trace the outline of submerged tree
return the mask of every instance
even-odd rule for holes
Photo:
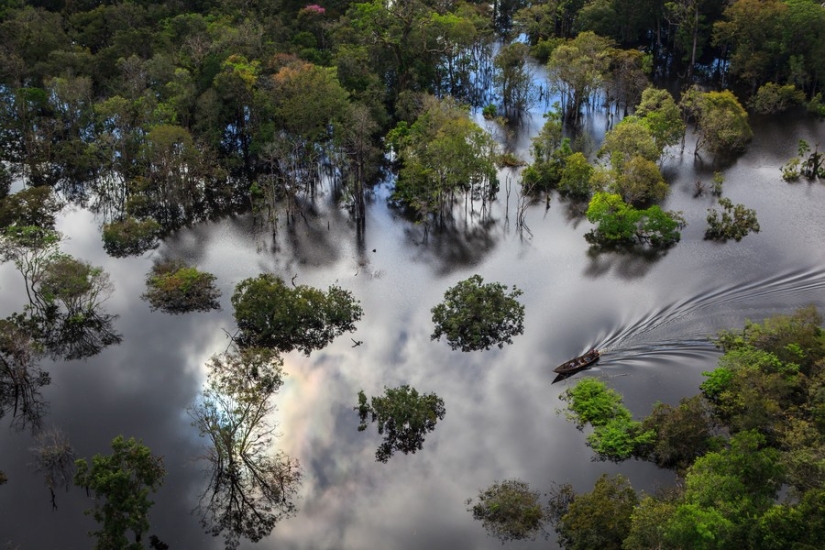
[[[519,480],[512,479],[493,483],[489,488],[480,490],[475,505],[470,498],[466,503],[473,506],[467,510],[472,513],[474,519],[480,521],[489,535],[499,539],[503,543],[514,540],[534,540],[550,518],[548,509],[540,503],[541,493],[531,490],[528,484]]]
[[[504,46],[495,57],[494,64],[496,71],[494,77],[494,83],[502,99],[503,112],[505,116],[516,117],[528,109],[531,100],[532,76],[526,63],[529,47],[525,44],[517,42]]]
[[[146,284],[148,290],[140,297],[149,302],[151,309],[173,314],[220,309],[219,299],[221,292],[214,284],[216,277],[210,273],[202,272],[180,260],[165,260],[154,264],[151,272],[147,275]]]
[[[488,201],[494,200],[498,184],[495,167],[496,145],[492,137],[469,118],[467,112],[452,97],[441,100],[427,96],[422,112],[411,126],[402,121],[388,136],[388,140],[397,153],[402,164],[393,198],[412,209],[419,217],[427,219],[430,214],[449,215],[449,209],[458,198],[481,200],[483,213]]]
[[[705,148],[713,157],[722,154],[738,154],[744,152],[753,135],[748,120],[747,112],[733,93],[728,90],[717,92],[701,92],[694,86],[683,95],[680,105],[687,115],[695,120],[698,137],[694,154]]]
[[[643,454],[653,440],[654,432],[633,419],[629,410],[623,405],[621,396],[602,382],[594,379],[585,379],[560,395],[560,399],[567,402],[567,417],[581,429],[589,425],[593,427],[593,432],[587,436],[587,444],[596,452],[599,459],[618,462]]]
[[[575,495],[555,523],[555,529],[559,536],[559,542],[564,550],[588,550],[596,548],[607,550],[621,550],[623,541],[628,536],[631,526],[631,517],[638,502],[638,497],[627,479],[620,475],[609,477],[604,473],[596,482],[592,492]]]
[[[637,209],[625,202],[620,195],[601,192],[596,192],[590,202],[586,214],[588,221],[597,225],[584,237],[592,244],[603,247],[632,246],[638,244],[646,244],[661,248],[671,246],[679,241],[681,237],[680,229],[686,224],[680,212],[664,211],[656,204],[647,209]]]
[[[610,40],[588,31],[581,33],[575,38],[560,45],[554,49],[548,62],[549,79],[552,86],[561,92],[563,101],[562,108],[566,118],[571,119],[577,118],[583,104],[590,99],[602,85],[609,67],[610,59],[609,54]]]
[[[46,485],[50,492],[53,510],[57,510],[55,490],[63,486],[67,492],[73,479],[75,471],[75,453],[68,438],[62,430],[54,427],[39,432],[35,439],[35,445],[30,450],[34,458],[34,464],[36,471],[42,474]]]
[[[715,209],[709,209],[707,218],[708,226],[705,232],[705,239],[711,240],[722,241],[733,239],[738,242],[751,232],[759,233],[760,229],[756,216],[756,212],[752,209],[748,209],[742,204],[734,204],[728,198],[719,198],[719,204],[722,208],[721,213]]]
[[[155,493],[161,485],[166,474],[161,457],[154,456],[148,447],[133,438],[126,440],[122,435],[112,439],[112,455],[94,455],[91,465],[84,459],[77,460],[74,483],[93,495],[95,502],[94,508],[87,510],[101,526],[100,530],[91,532],[96,538],[95,550],[144,550],[143,537],[149,529],[148,511],[154,503],[149,497],[150,492]]]
[[[465,351],[487,350],[495,345],[502,349],[505,343],[512,344],[512,337],[523,333],[524,306],[516,299],[524,293],[514,286],[508,294],[506,286],[500,283],[483,284],[483,278],[477,274],[468,279],[461,281],[445,292],[444,301],[431,309],[435,330],[431,336],[431,340],[439,340],[443,334],[453,350],[458,349]]]
[[[42,354],[42,348],[32,336],[24,317],[19,315],[0,321],[0,418],[10,413],[12,426],[22,430],[30,425],[33,429],[40,427],[47,405],[40,393],[40,389],[49,384],[51,380],[48,373],[40,369],[37,363]]]
[[[443,400],[433,393],[420,396],[415,388],[410,388],[407,384],[396,388],[385,388],[385,397],[372,397],[369,404],[363,390],[358,393],[359,405],[354,409],[359,412],[360,424],[357,430],[362,431],[367,429],[368,421],[376,422],[379,435],[384,435],[384,441],[376,451],[376,461],[386,463],[396,450],[406,454],[422,450],[425,435],[434,430],[438,420],[443,420],[446,413]]]
[[[100,268],[60,252],[58,248],[62,238],[58,232],[33,226],[12,226],[5,229],[0,237],[0,259],[13,262],[22,275],[29,304],[27,308],[27,330],[53,356],[69,360],[89,357],[98,353],[107,346],[119,343],[122,337],[112,329],[112,323],[116,316],[105,313],[102,309],[102,305],[112,293],[113,287],[108,274]]]
[[[308,355],[315,350],[321,349],[342,333],[355,330],[354,324],[362,317],[362,309],[350,292],[334,285],[326,291],[300,284],[289,289],[280,277],[269,274],[262,274],[257,277],[245,279],[238,284],[231,300],[239,330],[236,340],[241,346],[266,347],[286,353],[296,348]]]
[[[205,530],[213,536],[224,535],[227,548],[237,548],[242,536],[255,543],[269,534],[277,522],[296,513],[295,498],[301,477],[298,461],[280,452],[273,455],[270,450],[275,428],[266,418],[274,409],[271,399],[283,383],[282,361],[272,351],[264,349],[247,349],[242,351],[234,350],[212,358],[208,364],[209,370],[207,385],[196,403],[187,410],[200,435],[208,440],[206,454],[199,458],[207,464],[209,483],[197,507]]]
[[[104,250],[113,257],[122,257],[142,254],[148,250],[155,248],[158,244],[158,237],[161,232],[161,226],[156,220],[149,218],[141,220],[130,216],[123,219],[104,224],[102,234]]]

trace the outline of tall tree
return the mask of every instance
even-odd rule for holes
[[[609,53],[610,41],[589,31],[583,33],[554,49],[548,62],[549,77],[551,85],[562,93],[562,108],[567,118],[577,118],[584,102],[590,99],[595,92],[602,86],[609,66]]]
[[[290,288],[279,278],[270,274],[262,274],[257,277],[245,279],[238,284],[231,300],[239,330],[237,340],[242,346],[265,347],[285,352],[297,349],[308,355],[315,350],[321,349],[342,333],[355,330],[355,323],[362,317],[362,309],[350,292],[333,285],[326,291],[303,285]]]
[[[271,399],[283,383],[282,361],[273,351],[262,349],[249,349],[241,351],[235,350],[213,357],[208,364],[209,372],[206,385],[196,403],[187,410],[199,434],[207,440],[206,454],[200,458],[208,464],[209,483],[198,504],[201,521],[209,534],[224,536],[227,548],[237,548],[241,537],[257,542],[270,533],[278,521],[296,513],[295,497],[301,478],[299,463],[280,452],[273,454],[271,448],[275,427],[267,417],[275,410]]]
[[[101,526],[100,530],[90,533],[96,537],[95,550],[144,550],[143,537],[150,528],[148,513],[154,503],[148,496],[159,489],[166,474],[161,457],[154,456],[148,447],[133,438],[126,440],[122,435],[112,439],[112,455],[94,455],[91,464],[85,459],[76,460],[75,485],[84,488],[93,495],[95,506],[88,511]]]
[[[385,395],[371,398],[369,404],[363,390],[358,393],[359,403],[354,409],[358,411],[360,420],[358,431],[366,431],[369,422],[377,423],[378,434],[384,436],[384,441],[378,448],[375,454],[377,461],[386,463],[396,451],[409,454],[423,449],[424,436],[435,429],[437,422],[445,417],[446,411],[443,400],[433,393],[420,395],[416,389],[405,384],[397,388],[385,388]]]

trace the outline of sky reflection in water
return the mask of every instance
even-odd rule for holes
[[[277,239],[254,232],[249,218],[225,220],[183,231],[144,258],[112,259],[103,254],[96,222],[86,211],[71,211],[61,219],[59,228],[71,236],[63,250],[109,270],[117,291],[105,305],[124,341],[87,361],[44,365],[54,380],[44,393],[52,406],[45,425],[57,424],[68,433],[80,457],[106,451],[115,434],[138,437],[164,457],[169,473],[151,515],[153,530],[174,549],[220,547],[220,541],[204,535],[191,511],[206,480],[196,459],[203,444],[185,413],[205,379],[204,361],[227,347],[225,331],[234,331],[229,298],[239,280],[267,271],[303,284],[325,287],[334,283],[351,290],[362,303],[365,315],[352,337],[364,343],[355,348],[349,334],[308,358],[295,352],[285,358],[286,383],[277,397],[278,447],[302,462],[305,475],[297,517],[282,522],[257,548],[340,549],[500,548],[467,513],[465,500],[496,480],[520,478],[539,491],[566,481],[585,491],[602,472],[627,474],[636,488],[651,490],[671,476],[643,463],[612,464],[592,462],[582,434],[557,414],[559,393],[582,376],[601,376],[625,395],[632,412],[643,416],[657,400],[671,403],[696,392],[702,371],[713,367],[718,354],[704,339],[718,330],[811,303],[825,305],[823,258],[825,185],[783,184],[778,167],[794,153],[798,137],[814,142],[825,136],[822,125],[756,122],[756,139],[747,154],[725,170],[724,195],[757,211],[762,232],[723,246],[701,240],[710,197],[692,198],[695,180],[710,180],[714,167],[694,165],[690,142],[685,155],[665,162],[675,176],[666,208],[684,211],[688,224],[681,243],[657,260],[612,254],[588,255],[584,234],[590,227],[570,217],[563,202],[531,207],[526,220],[533,238],[520,235],[513,228],[515,197],[510,196],[510,225],[505,224],[504,190],[491,216],[497,222],[468,236],[458,223],[449,238],[424,233],[386,206],[387,188],[379,188],[369,210],[365,242],[359,247],[345,212],[333,210],[279,232]],[[79,512],[87,502],[79,490],[57,495],[58,512],[51,513],[48,491],[28,466],[29,434],[0,431],[1,467],[11,479],[0,491],[0,508],[5,511],[0,541],[13,540],[25,549],[89,548],[92,522]],[[450,285],[473,274],[524,289],[525,333],[504,349],[470,353],[453,352],[445,342],[432,342],[430,311]],[[369,396],[406,383],[424,393],[435,392],[445,400],[447,414],[416,455],[396,455],[385,465],[374,461],[380,439],[374,430],[357,433],[356,394],[362,388]],[[178,256],[218,276],[223,311],[174,316],[151,312],[139,298],[153,258]],[[598,366],[552,386],[554,366],[594,346],[609,349]],[[0,306],[5,315],[22,307],[19,275],[7,264],[0,269]],[[511,547],[549,547],[542,540]]]

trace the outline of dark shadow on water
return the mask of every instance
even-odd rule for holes
[[[404,230],[407,242],[420,248],[419,257],[430,257],[435,260],[437,273],[442,276],[462,268],[478,265],[496,247],[497,239],[492,232],[499,222],[491,218],[486,218],[478,221],[464,221],[454,220],[446,221],[440,226],[436,223],[431,223],[429,228],[424,224],[413,225]]]
[[[590,262],[584,272],[584,276],[591,278],[598,278],[611,272],[623,279],[628,280],[636,279],[644,276],[648,273],[655,263],[662,259],[667,253],[669,249],[653,248],[641,246],[608,248],[594,245],[588,249],[587,254]]]

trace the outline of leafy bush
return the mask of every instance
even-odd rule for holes
[[[149,302],[151,310],[159,310],[169,313],[176,314],[197,311],[208,311],[221,308],[218,300],[221,295],[220,290],[215,287],[215,276],[209,273],[202,272],[180,260],[167,260],[155,264],[146,279],[147,291],[140,297]]]
[[[547,513],[540,501],[540,492],[532,491],[527,483],[519,480],[512,479],[493,483],[489,488],[479,491],[478,502],[468,509],[473,515],[473,519],[481,521],[489,535],[500,539],[502,543],[513,540],[534,540],[547,520]],[[472,505],[472,498],[467,503]]]
[[[156,247],[161,230],[160,224],[153,219],[139,220],[130,216],[124,220],[112,222],[103,226],[102,234],[104,250],[112,257],[122,257],[142,254],[146,251]]]
[[[243,347],[265,347],[287,352],[298,349],[309,355],[311,351],[323,348],[342,333],[355,330],[354,323],[361,319],[363,311],[350,292],[333,285],[327,292],[301,284],[289,289],[279,277],[269,274],[262,274],[257,277],[245,279],[238,284],[231,300],[239,331],[236,341]]]
[[[595,429],[587,438],[587,443],[597,454],[600,460],[620,461],[643,454],[643,449],[652,444],[656,433],[651,430],[644,429],[641,423],[633,420],[630,411],[623,405],[621,396],[602,382],[589,378],[581,381],[574,387],[565,391],[559,398],[567,402],[568,418],[576,424],[580,430],[589,424]]]
[[[802,104],[805,100],[805,95],[803,91],[798,89],[792,84],[781,86],[775,83],[769,82],[759,88],[756,94],[749,100],[749,107],[758,113],[765,114],[773,114],[785,111],[792,107]]]
[[[646,243],[659,248],[671,246],[681,239],[680,229],[684,227],[685,221],[680,212],[664,211],[656,205],[644,210],[639,210],[628,204],[617,194],[599,192],[594,195],[589,204],[586,216],[589,222],[596,224],[596,228],[592,230],[585,236],[588,241],[596,245],[623,246]]]
[[[742,204],[733,204],[728,198],[720,198],[719,204],[722,208],[721,213],[714,209],[709,209],[707,219],[708,225],[704,238],[710,240],[725,241],[732,238],[738,242],[751,232],[757,233],[761,230],[754,210],[745,208]]]
[[[494,119],[497,115],[497,108],[495,104],[491,103],[487,105],[482,109],[482,115],[486,120],[490,120]]]
[[[359,405],[354,408],[359,412],[360,422],[358,431],[366,431],[368,419],[377,423],[378,433],[384,436],[384,441],[376,451],[376,461],[386,463],[396,450],[405,454],[414,453],[423,448],[424,435],[434,430],[438,420],[443,420],[446,413],[443,400],[433,393],[420,396],[415,388],[404,385],[397,388],[385,388],[385,397],[372,397],[369,405],[363,391],[358,392]]]
[[[453,350],[458,349],[465,351],[486,350],[495,345],[502,349],[504,343],[512,344],[512,336],[523,333],[524,307],[516,300],[523,292],[514,286],[510,294],[506,293],[506,287],[499,283],[489,283],[485,285],[481,276],[475,275],[468,279],[461,281],[445,292],[444,301],[431,310],[435,329],[430,339],[438,340],[443,334]]]

